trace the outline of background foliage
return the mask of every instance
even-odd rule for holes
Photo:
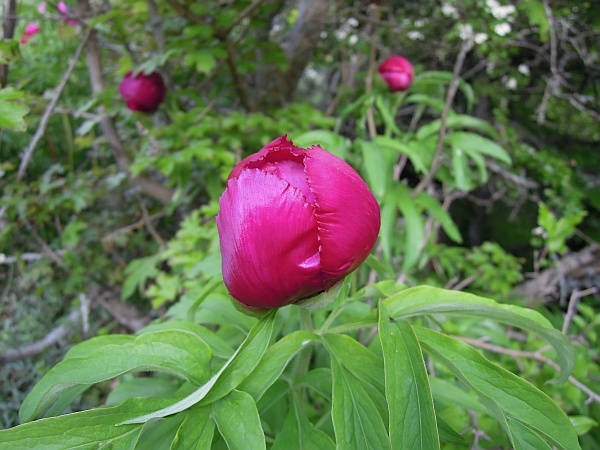
[[[166,448],[189,448],[186,439],[235,448],[253,440],[286,449],[299,436],[323,449],[345,444],[340,434],[343,412],[331,410],[332,396],[370,430],[366,441],[412,439],[391,434],[399,413],[384,406],[408,394],[391,390],[382,381],[409,369],[389,355],[392,334],[401,335],[422,387],[423,408],[435,409],[437,420],[422,424],[421,436],[440,435],[443,448],[547,448],[564,445],[543,433],[543,425],[511,420],[515,400],[490,397],[489,389],[459,375],[443,359],[479,360],[481,351],[493,364],[485,374],[516,383],[527,380],[555,401],[575,425],[582,448],[600,447],[600,368],[598,364],[598,286],[600,222],[599,39],[600,21],[593,2],[464,0],[442,2],[283,1],[81,0],[67,3],[77,26],[64,21],[49,1],[45,15],[38,12],[39,1],[5,1],[0,100],[0,271],[2,328],[0,332],[0,419],[3,428],[14,428],[21,420],[31,420],[50,406],[47,415],[86,410],[72,420],[111,424],[158,410],[190,395],[228,361],[249,372],[234,383],[217,380],[207,399],[166,418],[115,428],[115,437],[141,447],[164,436]],[[242,316],[229,303],[221,281],[215,216],[228,173],[239,160],[285,132],[299,146],[318,144],[354,165],[369,185],[382,207],[382,230],[373,256],[349,279],[330,308],[314,314],[312,330],[298,331],[302,316],[294,306],[282,309],[271,322]],[[119,97],[117,86],[127,71],[160,71],[169,87],[166,101],[154,115],[131,113]],[[394,53],[407,57],[416,66],[416,78],[408,92],[391,94],[376,74],[377,64]],[[414,315],[400,306],[420,284],[447,289],[427,298],[470,303],[470,308],[437,311],[428,303]],[[562,330],[574,347],[574,369],[567,382],[549,384],[570,353],[542,332],[551,325]],[[454,298],[448,290],[465,291],[537,312],[524,323],[475,297]],[[180,364],[131,360],[143,347],[170,342]],[[236,410],[255,421],[242,443],[235,443]],[[29,22],[39,23],[42,31],[25,44],[17,44],[22,31]],[[64,398],[51,397],[53,382],[76,382]],[[79,379],[70,366],[79,357],[90,370]],[[350,393],[356,393],[364,410],[352,411]],[[101,371],[108,359],[120,368],[112,374]],[[361,355],[350,367],[346,346]],[[362,362],[380,369],[360,374]],[[122,358],[101,351],[109,344]],[[254,362],[241,358],[246,354],[260,355]],[[258,364],[262,378],[249,376]],[[355,444],[365,436],[345,436]]]

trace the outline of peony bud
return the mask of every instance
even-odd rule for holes
[[[392,92],[403,91],[409,88],[413,80],[414,68],[410,62],[406,58],[399,56],[392,56],[387,59],[379,66],[378,71],[381,76]]]
[[[22,34],[20,41],[21,44],[26,44],[29,42],[30,38],[34,36],[41,31],[41,29],[38,24],[30,23],[26,25],[25,29]]]
[[[25,28],[24,35],[28,37],[33,37],[33,36],[41,31],[41,29],[39,25],[32,23],[28,23]]]
[[[119,87],[119,91],[124,100],[126,100],[128,108],[133,111],[152,112],[156,110],[165,97],[166,89],[162,77],[158,72],[154,72],[149,75],[141,73],[134,77],[129,71],[125,76]]]
[[[57,9],[59,13],[63,18],[63,22],[73,26],[77,26],[78,24],[77,20],[71,19],[67,19],[70,14],[70,13],[69,9],[65,2],[61,1],[57,3]],[[45,8],[44,6],[44,10],[45,12]]]
[[[226,189],[219,201],[221,208],[216,220],[220,238],[224,282],[232,297],[247,307],[265,309],[281,307],[315,295],[328,290],[360,265],[367,257],[376,241],[380,225],[380,211],[377,201],[357,172],[341,159],[318,146],[306,149],[298,148],[283,136],[270,143],[257,153],[246,158],[235,167],[229,176]]]

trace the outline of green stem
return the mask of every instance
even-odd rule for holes
[[[295,378],[297,379],[305,375],[308,371],[312,354],[312,346],[308,345],[301,349],[298,355],[297,365],[295,372]],[[302,329],[312,332],[314,331],[314,329],[311,312],[309,309],[299,307],[299,313],[300,325]]]

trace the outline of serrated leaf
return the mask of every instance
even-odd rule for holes
[[[298,330],[284,337],[268,349],[259,363],[251,374],[240,384],[239,389],[249,393],[257,402],[264,393],[279,377],[287,365],[296,353],[306,346],[318,340],[319,336],[314,333],[302,330]]]
[[[277,435],[271,450],[302,450],[306,449],[331,450],[335,450],[335,445],[328,435],[314,426],[308,419],[299,406],[293,394],[292,397],[288,414],[282,430]]]
[[[230,450],[246,450],[250,449],[255,450],[266,449],[266,444],[264,434],[256,405],[251,395],[243,391],[233,390],[229,394],[217,401],[213,405],[213,415],[219,431]]]
[[[385,389],[389,412],[389,424],[391,448],[395,449],[428,450],[440,448],[436,418],[428,377],[420,346],[412,328],[405,320],[393,320],[389,315],[384,303],[380,301],[379,316],[379,335],[382,347],[385,367]]]
[[[337,448],[347,450],[381,450],[390,449],[390,444],[384,422],[373,401],[359,379],[338,363],[333,357],[331,363],[333,382],[332,416]]]
[[[542,437],[546,441],[563,450],[573,450],[580,449],[575,429],[566,415],[554,401],[531,384],[508,371],[492,363],[472,347],[462,342],[426,328],[415,326],[417,336],[425,350],[449,368],[455,376],[472,389],[482,398],[487,399],[486,405],[510,433],[516,429],[509,421],[516,421],[527,427],[532,433]],[[521,441],[512,437],[514,446]]]
[[[269,344],[273,330],[275,317],[277,310],[273,310],[261,318],[252,329],[244,341],[232,356],[210,380],[197,390],[183,399],[163,409],[128,420],[122,424],[143,423],[154,418],[163,417],[180,412],[202,401],[202,405],[207,405],[225,396],[239,385],[254,369],[258,364]]]
[[[20,411],[20,416],[22,423],[31,420],[53,403],[57,398],[74,389],[78,389],[83,385],[90,385],[133,371],[162,371],[187,380],[197,385],[201,385],[208,379],[212,354],[208,345],[194,334],[182,331],[170,330],[129,337],[126,342],[120,337],[111,341],[119,341],[119,344],[95,346],[93,338],[82,346],[87,349],[94,348],[94,352],[83,354],[81,349],[71,351],[37,383],[23,402]],[[100,342],[104,344],[112,340],[101,337]]]
[[[446,290],[427,286],[420,286],[403,291],[384,300],[386,308],[394,319],[405,318],[429,314],[447,314],[490,319],[526,330],[536,334],[549,342],[556,351],[561,369],[557,382],[564,382],[571,372],[574,366],[574,349],[569,340],[559,331],[555,329],[549,321],[536,311],[514,305],[499,304],[493,300],[463,292]]]

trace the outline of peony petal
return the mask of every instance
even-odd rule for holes
[[[314,146],[306,151],[305,168],[310,186],[316,197],[315,215],[319,226],[319,236],[321,247],[321,264],[326,280],[326,289],[360,265],[369,254],[377,238],[380,226],[380,210],[377,201],[357,172],[341,159],[318,146]]]
[[[226,286],[233,297],[248,306],[267,308],[283,306],[323,290],[323,276],[321,272],[317,228],[313,207],[305,201],[303,193],[275,175],[256,169],[245,169],[235,178],[228,181],[227,187],[220,200],[221,210],[216,218],[221,243],[223,275]]]

